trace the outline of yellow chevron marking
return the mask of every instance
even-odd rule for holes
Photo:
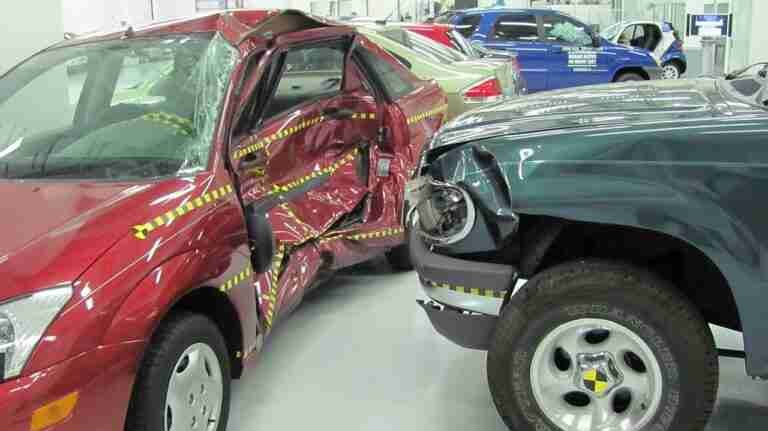
[[[445,104],[437,107],[428,111],[415,114],[407,118],[407,123],[410,125],[445,112],[447,111],[449,105]]]
[[[231,290],[237,285],[246,280],[252,273],[250,266],[249,266],[244,269],[229,279],[220,286],[219,290],[224,293],[227,293]]]
[[[232,157],[234,160],[238,160],[246,156],[262,150],[266,150],[269,145],[279,140],[285,139],[300,132],[305,130],[310,127],[320,124],[326,119],[323,115],[308,119],[301,119],[300,122],[270,135],[260,139],[254,136],[249,139],[244,147],[233,152]],[[377,117],[375,113],[354,113],[351,119],[360,120],[373,120]]]
[[[198,196],[191,199],[185,203],[159,216],[148,222],[133,226],[134,233],[134,237],[140,240],[145,240],[149,235],[152,232],[163,226],[169,225],[176,219],[182,217],[207,204],[211,204],[226,197],[235,191],[231,185],[226,185],[203,195],[202,197]]]

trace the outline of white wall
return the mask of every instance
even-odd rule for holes
[[[0,74],[21,60],[55,42],[62,40],[63,36],[62,23],[62,7],[61,0],[44,0],[30,1],[23,1],[3,2],[0,22]]]
[[[243,4],[245,8],[266,9],[284,9],[290,7],[290,0],[245,0]]]
[[[768,34],[763,27],[768,19],[768,1],[764,0],[753,0],[751,13],[752,19],[749,63],[753,63],[763,61],[768,61]]]
[[[156,13],[156,19],[169,19],[194,15],[196,13],[195,0],[154,0]]]

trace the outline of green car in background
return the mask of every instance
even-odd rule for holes
[[[505,99],[520,96],[522,91],[515,72],[509,62],[499,62],[471,59],[460,52],[448,48],[421,35],[393,26],[367,24],[358,27],[358,31],[391,54],[418,76],[423,79],[434,79],[448,96],[449,105],[448,112],[448,119],[472,109]]]

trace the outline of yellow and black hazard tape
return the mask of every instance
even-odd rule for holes
[[[191,136],[195,133],[194,123],[189,119],[181,117],[177,115],[163,112],[154,112],[143,115],[141,118],[147,121],[160,124],[174,129],[174,134],[185,136]]]
[[[472,288],[461,286],[457,286],[446,283],[440,283],[424,279],[423,282],[430,287],[447,289],[455,292],[490,298],[504,298],[506,291],[478,288]]]
[[[140,240],[145,240],[151,232],[165,225],[169,224],[176,219],[188,214],[200,208],[214,203],[219,200],[223,199],[234,192],[232,185],[227,184],[204,194],[191,198],[184,204],[159,216],[148,222],[133,227],[134,233],[134,237]]]
[[[331,236],[320,239],[320,244],[323,244],[338,240],[349,240],[358,241],[374,239],[380,239],[400,235],[404,233],[404,228],[388,228],[369,232],[352,234],[344,234]]]
[[[267,310],[265,316],[266,322],[268,326],[272,325],[276,305],[278,284],[281,266],[285,256],[285,247],[282,243],[273,257],[272,268],[270,271],[270,283],[271,281],[270,292],[262,298],[267,302]]]
[[[303,119],[298,123],[292,126],[280,130],[272,135],[261,138],[255,135],[250,138],[246,146],[235,151],[232,156],[234,160],[238,160],[246,156],[265,149],[273,143],[287,138],[313,126],[317,125],[329,119],[329,118],[322,115],[308,119]],[[352,114],[351,120],[376,120],[376,114],[371,112],[356,112]]]
[[[376,114],[371,112],[364,112],[360,113],[356,112],[357,113],[353,113],[351,119],[356,120],[375,120],[376,118]]]
[[[233,155],[233,160],[238,160],[246,156],[264,149],[274,142],[287,138],[308,128],[319,124],[325,120],[325,116],[320,116],[307,119],[302,119],[298,124],[282,129],[271,135],[261,138],[256,135],[252,136],[248,141],[248,145],[235,151]]]
[[[404,228],[389,228],[365,233],[360,233],[347,236],[344,238],[357,241],[364,240],[384,238],[399,235],[404,233]]]
[[[219,290],[224,293],[227,293],[240,283],[248,279],[252,275],[252,271],[249,265],[248,267],[243,270],[228,280],[219,287]]]
[[[445,104],[428,111],[419,113],[411,116],[407,118],[407,123],[410,125],[422,121],[426,119],[447,111],[449,105]]]
[[[301,186],[314,179],[334,174],[339,169],[345,165],[355,160],[360,151],[357,147],[355,149],[349,152],[340,159],[332,164],[316,170],[309,174],[284,184],[273,184],[272,189],[267,192],[267,195],[270,196],[287,193]]]

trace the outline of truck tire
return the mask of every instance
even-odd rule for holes
[[[621,74],[616,78],[615,82],[620,82],[641,81],[645,81],[646,79],[642,76],[636,73],[630,72],[626,72]]]
[[[618,420],[626,431],[647,430],[702,431],[714,407],[718,386],[718,359],[711,331],[697,309],[670,284],[649,272],[630,265],[596,260],[587,260],[563,264],[537,274],[512,298],[499,319],[490,347],[487,360],[489,386],[496,407],[507,426],[516,431],[570,430],[569,423],[589,423],[588,429],[618,429]]]
[[[146,352],[135,383],[126,424],[126,431],[163,431],[181,429],[199,429],[205,431],[226,431],[229,411],[231,377],[229,356],[225,341],[217,326],[208,317],[198,314],[183,312],[171,316],[158,330]]]

